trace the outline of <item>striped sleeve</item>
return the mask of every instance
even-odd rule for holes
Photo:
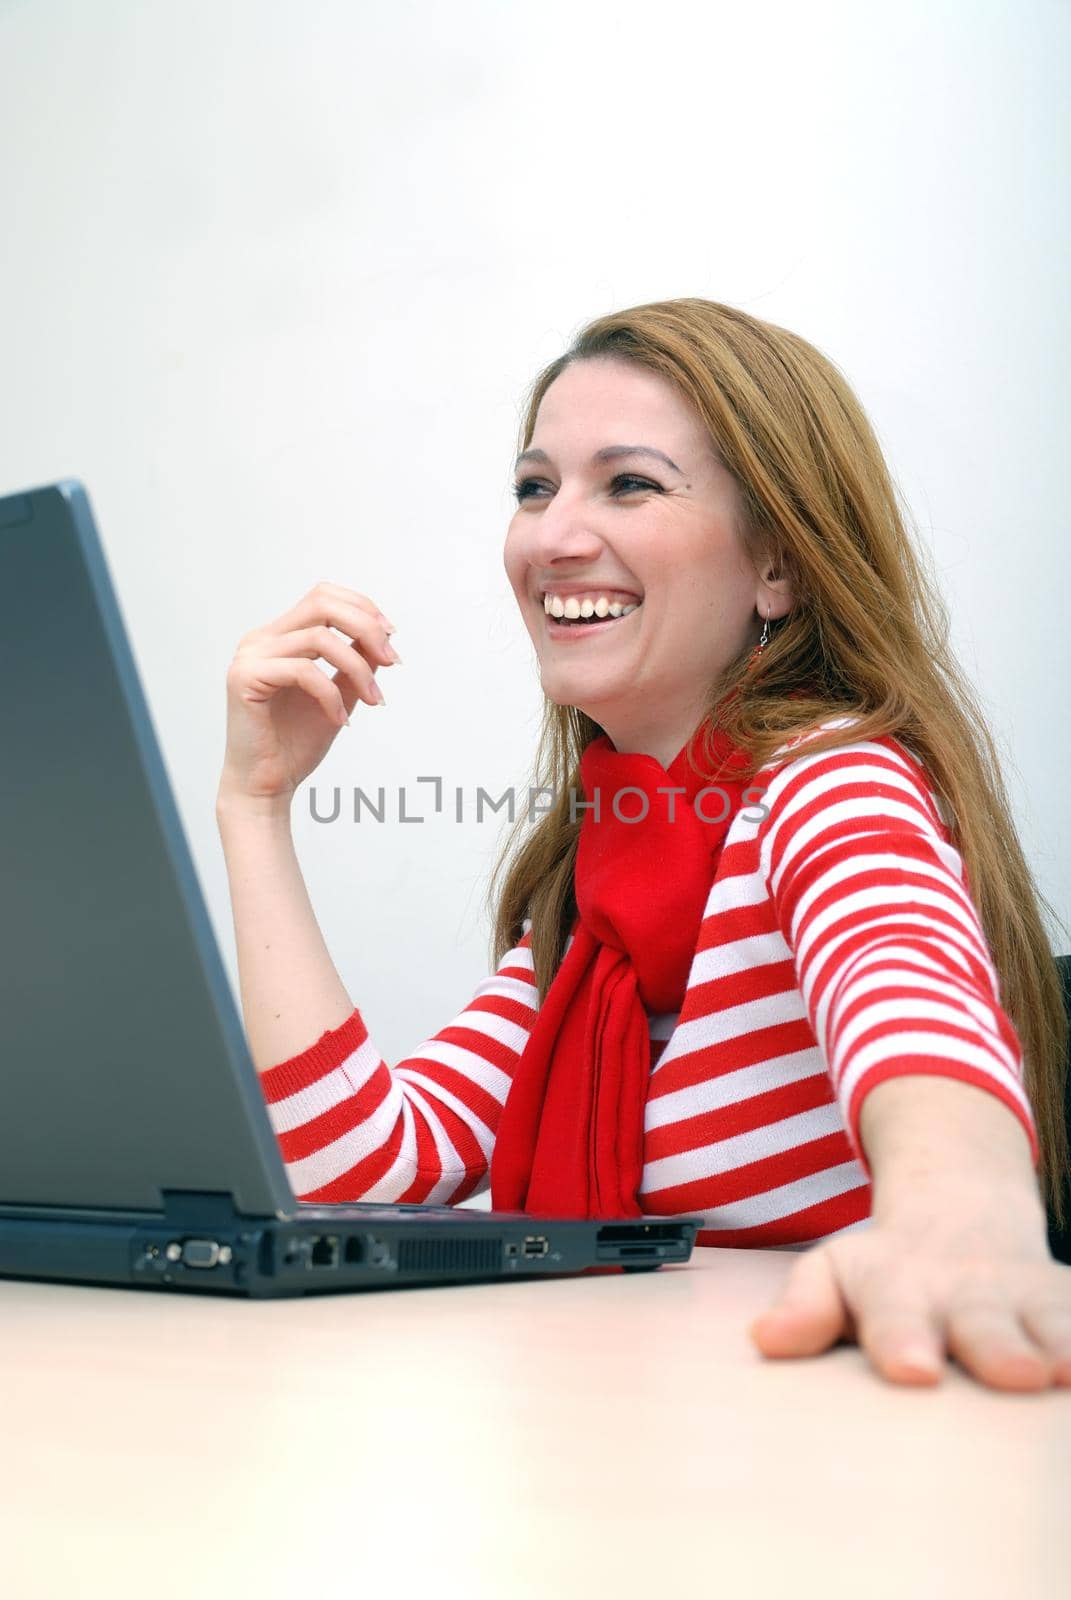
[[[489,1187],[489,1166],[499,1119],[518,1059],[530,1035],[538,1004],[530,946],[530,927],[526,922],[523,936],[460,1014],[392,1069],[375,1050],[359,1008],[339,1028],[326,1032],[309,1049],[261,1073],[260,1082],[294,1195],[301,1201],[457,1204]]]
[[[768,812],[759,829],[761,867],[782,934],[793,955],[797,979],[814,1034],[824,1057],[853,1150],[872,1180],[858,1128],[862,1104],[870,1090],[891,1077],[919,1074],[957,1078],[996,1095],[1020,1120],[1029,1138],[1036,1168],[1040,1151],[1033,1114],[1024,1089],[1021,1044],[1000,1002],[999,981],[962,865],[923,769],[898,741],[890,737],[793,758],[777,769],[763,796]]]

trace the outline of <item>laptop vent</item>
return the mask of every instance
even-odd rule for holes
[[[502,1242],[500,1238],[480,1239],[431,1239],[409,1238],[398,1241],[397,1250],[399,1271],[444,1271],[489,1272],[498,1270],[502,1262]]]

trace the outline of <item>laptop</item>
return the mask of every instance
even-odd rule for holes
[[[0,880],[3,909],[0,970],[0,1276],[268,1298],[347,1290],[543,1277],[616,1269],[643,1271],[689,1260],[701,1218],[552,1219],[528,1214],[405,1204],[303,1204],[292,1193],[177,810],[86,492],[75,479],[0,498]]]

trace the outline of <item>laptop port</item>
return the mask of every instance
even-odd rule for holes
[[[523,1254],[526,1259],[536,1259],[545,1256],[549,1249],[549,1242],[545,1236],[527,1236],[524,1241]]]
[[[364,1250],[362,1237],[356,1236],[350,1236],[345,1240],[344,1253],[344,1259],[347,1264],[360,1264],[364,1258]]]
[[[308,1259],[309,1267],[334,1268],[339,1265],[340,1251],[339,1237],[334,1235],[313,1236]]]

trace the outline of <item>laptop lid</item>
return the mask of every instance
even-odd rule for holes
[[[230,1192],[239,1211],[252,1216],[293,1214],[295,1206],[178,813],[86,493],[77,480],[65,481],[0,500],[0,966],[4,992],[0,1010],[0,1204],[159,1211],[165,1189]]]

